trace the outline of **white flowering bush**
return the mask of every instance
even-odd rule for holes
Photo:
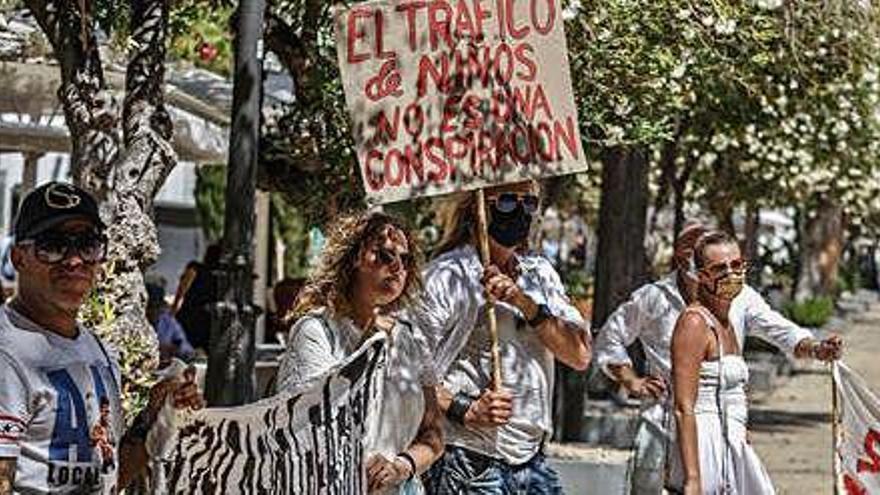
[[[758,206],[798,205],[809,209],[820,201],[839,203],[852,224],[880,210],[880,176],[876,158],[880,141],[878,64],[880,51],[874,11],[861,2],[788,1],[774,0],[691,2],[672,0],[581,0],[567,24],[576,92],[584,131],[595,151],[617,146],[641,146],[663,151],[661,160],[678,169],[691,168],[688,196],[727,212],[746,202]]]

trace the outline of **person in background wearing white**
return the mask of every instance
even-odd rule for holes
[[[694,223],[684,228],[674,243],[673,271],[658,281],[637,289],[626,302],[616,309],[603,325],[596,338],[595,348],[597,364],[609,377],[626,390],[629,395],[643,400],[641,419],[636,436],[632,490],[635,495],[662,493],[668,457],[677,453],[668,451],[672,433],[671,396],[667,392],[671,377],[670,345],[675,324],[684,308],[695,300],[697,280],[692,271],[694,242],[708,231],[704,226]],[[758,337],[773,344],[785,352],[799,358],[813,358],[827,361],[839,355],[841,341],[836,335],[818,343],[810,331],[800,327],[772,309],[754,289],[746,285],[730,304],[729,320],[736,334],[739,348],[743,346],[746,335]],[[646,376],[638,376],[626,349],[636,341],[640,341],[647,357],[648,370]]]

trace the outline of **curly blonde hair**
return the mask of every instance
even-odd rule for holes
[[[406,266],[407,273],[403,292],[399,298],[386,308],[392,311],[411,302],[421,286],[420,266],[421,254],[418,244],[410,229],[395,217],[381,212],[361,212],[340,217],[330,222],[330,230],[318,265],[297,298],[294,308],[285,319],[289,324],[313,310],[324,307],[333,315],[353,316],[352,298],[358,258],[362,250],[372,242],[380,239],[386,227],[391,226],[401,231],[406,238],[411,257]]]

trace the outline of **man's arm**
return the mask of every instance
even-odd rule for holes
[[[17,458],[0,458],[0,495],[11,495],[13,492],[17,462]]]
[[[0,348],[0,428],[4,433],[0,438],[0,495],[13,494],[17,464],[17,459],[20,454],[20,443],[26,435],[30,416],[28,409],[30,390],[23,371],[13,357]]]
[[[635,291],[628,300],[616,308],[598,333],[595,346],[596,358],[601,370],[610,378],[626,390],[629,396],[641,398],[646,397],[660,398],[665,392],[666,385],[663,379],[655,376],[640,377],[635,371],[627,350],[639,337],[646,323],[645,315],[649,313],[652,293],[650,287]]]
[[[195,368],[189,368],[184,373],[183,380],[167,380],[156,384],[150,392],[150,400],[148,405],[129,430],[124,435],[119,448],[119,457],[118,486],[120,491],[128,487],[142,473],[146,466],[149,458],[145,443],[147,433],[155,423],[168,394],[172,394],[172,406],[176,409],[201,409],[204,405],[204,399],[195,382]]]
[[[568,366],[581,371],[586,370],[591,359],[592,347],[587,325],[577,310],[569,303],[557,275],[553,281],[545,282],[553,287],[543,287],[545,303],[553,314],[538,324],[536,329],[539,339],[556,358]],[[539,315],[539,305],[531,295],[527,294],[507,275],[493,264],[484,269],[483,283],[488,293],[497,300],[506,302],[519,308],[525,318],[531,322]],[[565,312],[564,318],[558,314]]]
[[[536,329],[538,337],[542,343],[559,361],[576,370],[583,371],[587,369],[592,356],[592,343],[589,333],[575,323],[560,317],[552,316],[540,323]],[[524,315],[530,320],[534,319],[539,312],[538,305],[526,295],[525,300],[521,303]]]
[[[839,358],[842,352],[842,341],[838,336],[834,335],[822,341],[817,341],[811,331],[801,327],[770,307],[764,299],[753,289],[747,287],[742,301],[744,314],[745,329],[748,335],[754,335],[773,344],[785,352],[798,358],[812,358],[824,361],[828,361]]]

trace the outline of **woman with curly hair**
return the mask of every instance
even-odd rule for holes
[[[367,475],[370,491],[388,493],[421,493],[419,475],[439,457],[443,449],[441,420],[434,387],[436,383],[432,359],[424,353],[408,323],[395,317],[398,309],[410,301],[420,286],[417,244],[408,229],[396,219],[383,213],[360,213],[334,221],[318,267],[298,298],[291,319],[295,321],[289,333],[287,350],[282,358],[278,379],[281,390],[295,386],[323,373],[352,353],[375,331],[386,331],[389,336],[389,350],[380,418],[375,438],[368,439]]]

